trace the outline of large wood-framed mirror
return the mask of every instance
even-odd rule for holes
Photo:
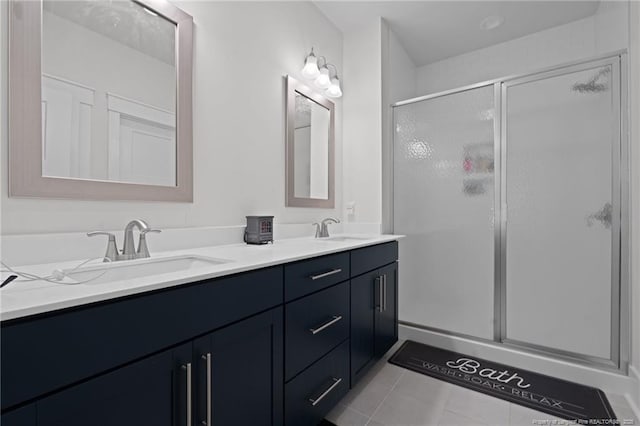
[[[286,83],[286,206],[298,207],[335,208],[335,146],[334,103],[293,78],[287,75]]]
[[[49,0],[29,1],[13,0],[9,5],[9,196],[24,197],[193,202],[192,107],[192,17],[165,0]]]

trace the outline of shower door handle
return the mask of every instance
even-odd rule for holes
[[[602,209],[598,211],[587,216],[587,224],[589,227],[593,226],[595,220],[601,222],[606,229],[610,229],[612,222],[612,211],[613,209],[611,203],[606,202]]]

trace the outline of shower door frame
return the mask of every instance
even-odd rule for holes
[[[490,86],[494,88],[494,302],[494,336],[491,340],[400,320],[401,324],[449,335],[547,356],[607,370],[621,371],[626,374],[628,370],[630,326],[629,285],[630,270],[629,247],[630,196],[629,189],[630,174],[628,136],[628,102],[627,49],[611,53],[549,67],[535,71],[491,80],[397,102],[391,105],[392,109],[396,107]],[[614,115],[618,123],[619,137],[612,144],[612,203],[614,214],[612,220],[611,293],[611,329],[610,358],[606,359],[518,341],[506,338],[506,238],[507,234],[506,173],[506,154],[507,150],[506,129],[506,91],[508,87],[605,65],[612,66],[613,93],[619,93],[619,104],[614,106]]]

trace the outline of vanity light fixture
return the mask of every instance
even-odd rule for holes
[[[340,87],[340,86],[339,80],[336,74],[331,80],[331,84],[329,88],[327,89],[326,94],[329,97],[334,98],[338,98],[342,96],[342,91]]]
[[[319,88],[320,89],[328,89],[331,84],[330,72],[326,64],[322,66],[319,71],[320,73],[317,77],[314,82],[315,86]]]
[[[310,54],[305,59],[305,64],[301,72],[302,75],[306,78],[313,81],[315,87],[324,91],[324,93],[327,97],[338,98],[342,96],[342,92],[336,66],[327,62],[325,56],[316,57],[312,47]],[[323,64],[318,68],[318,60],[319,58],[323,60]],[[334,72],[332,77],[329,67],[333,67]]]
[[[302,70],[302,75],[306,78],[311,79],[315,79],[320,73],[317,63],[317,59],[314,53],[312,47],[310,54],[306,57],[305,61],[305,65]]]
[[[337,73],[337,68],[332,64],[326,64],[327,67],[331,66],[335,69],[335,73],[331,79],[330,84],[325,93],[329,97],[334,98],[338,98],[342,96],[342,91],[340,86],[340,82]]]

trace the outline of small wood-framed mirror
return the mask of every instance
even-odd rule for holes
[[[287,75],[286,83],[286,206],[297,207],[335,208],[335,146],[334,103],[293,78]]]
[[[9,6],[9,196],[24,197],[193,202],[192,107],[192,17],[166,0],[11,0]]]

